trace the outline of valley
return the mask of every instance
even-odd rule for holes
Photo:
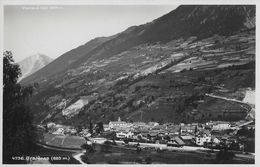
[[[185,39],[174,40],[164,44],[160,43],[153,45],[144,44],[106,59],[88,61],[77,68],[60,75],[56,75],[48,79],[43,79],[37,83],[41,86],[35,93],[32,102],[38,110],[37,115],[38,121],[53,121],[59,123],[82,125],[83,126],[87,123],[89,119],[106,123],[117,118],[119,116],[124,120],[132,122],[135,121],[143,121],[147,122],[153,120],[161,123],[170,122],[178,123],[183,122],[189,123],[213,120],[236,121],[244,118],[247,114],[246,110],[240,104],[221,99],[216,99],[205,95],[209,93],[226,97],[232,96],[242,101],[245,96],[245,89],[249,87],[254,89],[255,85],[255,47],[254,30],[250,30],[227,37],[215,36],[195,42],[196,37]]]

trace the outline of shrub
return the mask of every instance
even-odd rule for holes
[[[223,149],[225,150],[221,150],[217,153],[216,157],[216,160],[217,162],[222,164],[223,163],[228,163],[228,161],[232,160],[235,156],[236,155],[232,152],[227,151],[229,150]]]
[[[80,157],[83,162],[89,164],[90,164],[89,158],[85,155],[81,155]]]

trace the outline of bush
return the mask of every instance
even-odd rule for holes
[[[83,149],[84,149],[90,153],[96,152],[95,151],[95,150],[92,146],[85,143],[80,147]]]
[[[231,160],[235,157],[235,154],[232,152],[227,151],[229,150],[223,149],[225,150],[221,150],[217,153],[216,158],[216,160],[217,162],[223,164],[221,163],[226,163]]]
[[[90,164],[89,158],[85,155],[81,155],[80,157],[83,162],[89,164]]]

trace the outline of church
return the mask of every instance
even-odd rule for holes
[[[109,128],[111,129],[115,129],[127,127],[128,125],[125,121],[121,121],[120,117],[119,116],[118,121],[110,121],[109,124]]]

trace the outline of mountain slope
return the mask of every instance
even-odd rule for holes
[[[104,43],[71,65],[70,68],[71,69],[78,67],[82,62],[85,62],[89,59],[90,55],[94,55],[92,60],[107,58],[114,55],[138,45],[146,43],[167,42],[175,39],[184,38],[195,36],[199,39],[207,38],[216,34],[225,36],[230,35],[237,31],[245,29],[252,28],[255,26],[255,6],[238,6],[240,5],[232,6],[220,6],[212,5],[208,6],[202,5],[185,5],[179,7],[175,10],[157,19],[152,22],[147,24],[141,25],[132,30],[131,33],[126,34],[122,34],[116,38],[110,41]]]
[[[153,25],[143,35],[147,41],[162,41],[166,42],[173,39],[180,38],[187,38],[192,36],[196,36],[200,39],[206,38],[216,34],[223,36],[229,35],[233,33],[242,29],[253,28],[255,25],[254,17],[255,19],[255,6],[245,5],[183,5],[168,14],[161,17],[157,19]]]
[[[33,55],[17,63],[20,67],[22,75],[19,79],[18,81],[19,81],[28,76],[29,76],[42,68],[48,64],[53,61],[53,59],[45,55],[41,54],[38,53],[38,54]]]
[[[38,79],[39,87],[30,100],[30,106],[33,111],[38,122],[54,121],[58,123],[70,124],[75,126],[79,124],[86,125],[89,120],[108,122],[118,117],[128,121],[147,121],[154,120],[160,123],[167,122],[201,122],[211,120],[234,121],[243,119],[250,108],[231,103],[222,99],[215,99],[205,94],[213,93],[231,98],[235,96],[241,100],[243,96],[243,88],[251,87],[254,91],[255,83],[255,21],[255,6],[181,6],[174,11],[157,19],[150,23],[138,26],[131,27],[124,32],[119,34],[114,39],[97,38],[103,41],[96,47],[84,55],[79,56],[77,60],[73,61],[63,69],[43,79]],[[79,49],[75,48],[74,54]],[[50,70],[56,71],[54,67]]]
[[[114,55],[115,55],[139,45],[147,43],[164,43],[175,39],[184,38],[195,36],[199,39],[207,38],[216,34],[225,36],[233,34],[234,32],[250,28],[254,28],[255,22],[255,6],[225,5],[182,5],[173,11],[157,19],[150,23],[131,28],[130,31],[126,31],[126,33],[120,33],[115,38],[106,41],[95,47],[90,47],[90,49],[82,51],[82,47],[77,48],[63,55],[54,61],[47,67],[28,77],[21,82],[23,84],[27,84],[40,77],[44,77],[65,72],[70,69],[75,69],[84,63],[85,66],[89,62],[99,59],[107,59]],[[71,55],[75,56],[74,52],[79,56],[70,63],[66,61],[63,61],[63,57]]]
[[[26,84],[32,81],[35,81],[35,79],[39,79],[41,77],[47,77],[63,72],[61,71],[66,71],[70,66],[71,64],[87,54],[102,44],[115,38],[120,35],[120,33],[115,35],[107,37],[98,37],[94,39],[91,40],[85,44],[80,46],[65,53],[56,59],[51,63],[44,68],[43,68],[33,75],[30,76],[24,79],[19,83],[23,84]],[[131,32],[131,31],[135,26],[129,28],[124,32],[128,33]]]

